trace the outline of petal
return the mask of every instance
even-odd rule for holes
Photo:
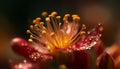
[[[54,57],[54,58],[57,63],[58,64],[62,65],[63,64],[68,65],[72,63],[73,59],[73,55],[72,51],[65,49],[58,49],[56,48],[52,53]]]
[[[76,50],[80,49],[79,50],[89,49],[97,44],[97,43],[100,39],[102,30],[103,30],[103,28],[102,24],[98,24],[97,27],[92,29],[93,30],[88,31],[86,35],[81,38],[76,44],[76,45],[72,47]]]
[[[58,69],[57,65],[56,67],[54,63],[54,67],[53,64],[48,64],[47,62],[43,63],[35,62],[31,62],[26,60],[22,61],[14,61],[12,60],[8,63],[10,63],[11,69]]]
[[[79,51],[74,51],[74,59],[72,65],[72,69],[91,69],[92,67],[90,54],[87,52],[89,51],[83,50]]]
[[[115,60],[115,69],[120,69],[120,56],[118,56]]]
[[[115,59],[119,56],[120,56],[120,46],[119,46],[116,44],[112,45],[114,46],[109,47],[106,49],[109,54]]]
[[[97,68],[100,69],[114,69],[115,67],[113,59],[107,52],[104,52],[103,54],[98,57],[96,62],[97,64]]]
[[[93,47],[95,52],[97,56],[101,55],[104,51],[105,47],[104,49],[104,45],[102,41],[100,39],[94,47]]]
[[[38,63],[34,63],[26,60],[22,61],[23,62],[15,61],[11,60],[10,63],[11,68],[14,69],[41,69],[40,65]]]
[[[112,47],[107,48],[107,52],[110,54],[113,59],[115,63],[115,69],[120,69],[120,48],[119,44],[115,44],[111,46]]]
[[[48,53],[49,54],[46,54],[39,52],[32,46],[27,43],[28,42],[21,38],[14,38],[11,43],[13,51],[16,51],[14,52],[25,57],[26,58],[27,58],[32,61],[38,61],[36,62],[43,61],[52,60],[52,56]]]

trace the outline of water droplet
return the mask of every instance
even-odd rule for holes
[[[41,56],[41,54],[37,52],[35,52],[33,53],[28,57],[34,61],[37,61]]]

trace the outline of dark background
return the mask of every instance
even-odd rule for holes
[[[81,18],[81,23],[85,23],[88,27],[88,28],[92,28],[94,26],[98,23],[103,23],[104,27],[104,29],[102,39],[106,47],[112,45],[115,41],[117,35],[118,35],[117,33],[119,29],[120,21],[120,2],[116,0],[79,0],[0,0],[0,69],[8,69],[10,68],[8,63],[9,59],[19,59],[19,56],[15,55],[12,51],[10,47],[10,42],[12,38],[17,37],[21,37],[26,39],[28,38],[28,34],[27,36],[26,31],[31,23],[32,23],[32,20],[37,17],[40,16],[41,12],[45,11],[49,12],[49,13],[53,11],[57,11],[60,15],[62,15],[66,13],[71,13],[78,14]]]

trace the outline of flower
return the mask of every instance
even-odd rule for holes
[[[23,57],[27,58],[27,61],[19,62],[12,61],[11,64],[12,68],[15,69],[55,69],[92,69],[96,63],[92,61],[92,57],[89,50],[94,49],[95,52],[97,57],[102,53],[103,53],[103,47],[102,43],[100,39],[103,28],[102,24],[98,24],[96,27],[91,30],[86,32],[86,28],[85,24],[80,24],[80,18],[79,16],[75,14],[71,15],[69,14],[65,14],[63,18],[63,21],[61,21],[61,16],[59,16],[58,17],[57,12],[53,12],[49,15],[47,15],[47,12],[43,12],[42,14],[44,19],[43,18],[44,23],[40,17],[38,17],[34,20],[33,21],[33,25],[31,25],[29,30],[27,30],[27,33],[30,34],[30,38],[28,39],[29,43],[25,40],[21,38],[14,38],[11,43],[12,48],[14,52],[18,54],[23,56]],[[100,64],[101,63],[98,63],[98,68]],[[96,61],[96,58],[95,59]]]

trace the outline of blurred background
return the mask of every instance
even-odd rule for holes
[[[118,34],[117,34],[120,30],[119,31],[120,21],[120,2],[116,0],[0,0],[0,69],[10,69],[8,62],[11,59],[18,59],[19,56],[15,54],[12,50],[10,46],[10,41],[15,37],[21,37],[26,39],[28,38],[28,34],[27,36],[26,31],[31,23],[33,19],[41,15],[41,12],[45,11],[49,12],[56,11],[60,14],[58,15],[64,15],[62,14],[69,13],[78,14],[81,18],[81,23],[82,23],[86,24],[88,28],[90,28],[94,27],[97,23],[101,23],[104,25],[104,29],[102,37],[102,39],[106,47],[112,45],[115,41]]]

